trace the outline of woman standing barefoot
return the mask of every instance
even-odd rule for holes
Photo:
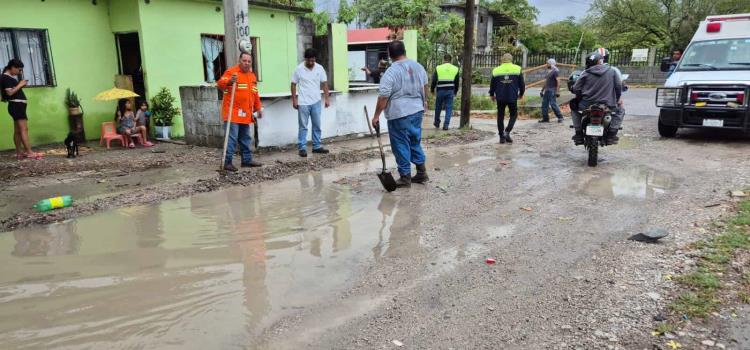
[[[14,122],[14,142],[16,149],[17,159],[21,160],[25,158],[38,159],[42,159],[43,155],[42,153],[33,152],[29,142],[26,110],[27,106],[27,99],[22,89],[28,84],[28,80],[18,80],[17,77],[22,72],[24,65],[19,59],[12,59],[3,70],[0,79],[0,92],[2,95],[2,101],[8,103],[8,111]]]

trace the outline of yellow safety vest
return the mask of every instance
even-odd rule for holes
[[[444,63],[444,64],[437,66],[436,70],[438,81],[437,87],[454,87],[454,81],[459,72],[459,68],[450,63]]]

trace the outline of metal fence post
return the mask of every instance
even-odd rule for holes
[[[528,49],[524,48],[522,52],[523,52],[522,67],[523,69],[527,68],[528,62]]]

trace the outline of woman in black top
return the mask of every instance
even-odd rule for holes
[[[27,80],[18,81],[17,76],[22,72],[24,65],[19,59],[12,59],[3,70],[0,79],[0,92],[2,95],[2,101],[8,103],[8,111],[14,122],[14,142],[16,149],[17,159],[21,160],[25,158],[37,159],[41,159],[44,154],[33,152],[30,145],[28,135],[27,117],[26,113],[27,101],[26,97],[22,89],[28,84]]]

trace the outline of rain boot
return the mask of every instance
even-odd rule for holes
[[[575,134],[572,138],[572,141],[573,139],[575,145],[582,145],[584,142],[584,135],[582,130],[577,130],[576,129]]]
[[[499,137],[499,143],[501,144],[505,144],[506,142],[506,140],[504,134],[500,134]]]
[[[411,187],[411,182],[412,182],[410,174],[404,174],[406,175],[401,175],[399,179],[397,180],[396,181],[397,188],[407,188]]]
[[[429,178],[426,172],[426,168],[424,163],[420,165],[416,165],[417,172],[415,176],[411,178],[411,182],[413,183],[417,183],[421,184],[429,180]]]

